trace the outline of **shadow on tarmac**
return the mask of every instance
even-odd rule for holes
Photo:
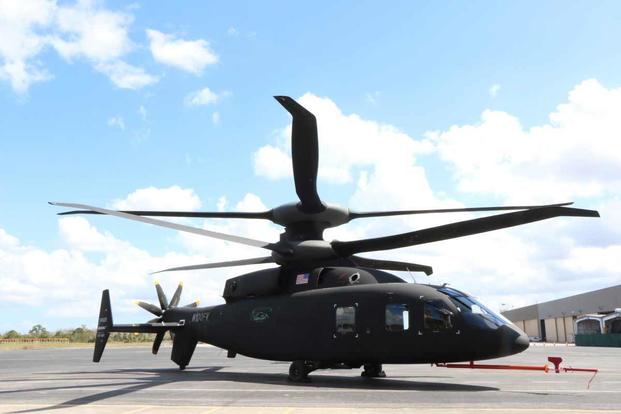
[[[114,380],[116,375],[121,382],[109,382],[94,384],[26,388],[17,390],[0,391],[0,396],[6,394],[53,391],[77,389],[92,389],[96,391],[98,387],[123,387],[88,395],[45,407],[28,410],[13,411],[12,413],[31,413],[48,410],[61,409],[76,406],[81,406],[171,383],[180,384],[184,382],[212,381],[275,385],[282,387],[331,388],[342,389],[393,390],[464,392],[496,391],[500,389],[493,387],[435,382],[404,380],[385,378],[342,377],[329,375],[311,374],[309,382],[301,383],[288,382],[286,374],[251,373],[245,372],[220,372],[225,366],[213,366],[211,367],[197,367],[184,371],[176,369],[119,369],[96,371],[45,373],[56,375],[60,381],[68,381],[62,376],[87,374],[93,376],[91,380],[102,380],[101,374],[107,374],[105,380]],[[80,380],[86,379],[80,376]]]

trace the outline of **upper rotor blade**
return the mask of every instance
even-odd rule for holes
[[[155,286],[157,293],[158,299],[162,310],[167,310],[169,306],[167,298],[159,282],[155,282]]]
[[[58,203],[50,202],[51,205],[86,210],[90,210],[102,214],[114,216],[159,226],[210,237],[237,243],[279,251],[278,247],[271,243],[247,238],[198,228],[161,220],[131,214],[118,211],[101,208],[82,204],[68,203]]]
[[[440,209],[411,210],[391,211],[363,212],[350,212],[349,221],[360,218],[377,217],[403,215],[418,214],[441,213],[466,212],[494,211],[507,210],[522,210],[547,207],[559,207],[571,205],[574,202],[567,202],[563,203],[544,205],[516,206],[503,206],[481,207],[462,208]]]
[[[177,306],[179,302],[181,294],[183,287],[183,282],[180,282],[177,288],[174,293],[172,298],[170,302],[170,307],[172,308]]]
[[[318,167],[318,143],[316,119],[314,115],[290,97],[284,96],[275,96],[275,98],[292,116],[292,136],[291,138],[293,170],[296,192],[301,202],[301,210],[307,213],[317,213],[322,211],[326,208],[322,203],[317,192],[316,184]]]
[[[432,274],[433,270],[431,266],[397,261],[371,259],[358,256],[351,256],[349,259],[357,266],[370,268],[384,270],[419,272],[423,272],[428,276]]]
[[[185,266],[170,268],[158,271],[152,274],[170,271],[194,270],[236,266],[256,264],[270,263],[274,263],[274,259],[270,256],[266,256],[268,257],[263,257],[231,261],[202,264]]]
[[[165,217],[177,217],[200,218],[230,218],[253,219],[264,219],[271,220],[273,219],[273,215],[272,211],[256,212],[202,212],[180,211],[149,211],[127,210],[122,210],[119,212],[140,216]],[[103,214],[99,212],[90,210],[73,210],[75,211],[70,211],[58,213],[60,215],[89,214]]]
[[[368,251],[386,250],[428,243],[496,230],[560,216],[600,217],[598,211],[561,207],[544,207],[534,209],[491,216],[464,221],[391,236],[343,242],[335,241],[331,243],[332,247],[337,254],[344,258],[356,253]]]
[[[146,302],[140,301],[135,301],[136,304],[142,308],[153,314],[157,316],[161,316],[162,314],[162,310],[156,306]]]

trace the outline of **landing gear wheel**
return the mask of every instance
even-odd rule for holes
[[[364,364],[364,369],[362,373],[361,372],[361,376],[369,378],[382,378],[386,377],[386,375],[382,368],[382,364],[376,363],[371,363],[369,364]]]
[[[312,370],[306,362],[306,361],[299,360],[297,361],[293,361],[290,366],[288,379],[293,382],[309,382],[308,375]]]

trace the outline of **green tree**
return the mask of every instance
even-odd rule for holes
[[[17,339],[21,337],[21,334],[18,332],[14,330],[10,330],[3,335],[3,338],[8,339]]]
[[[33,326],[29,332],[29,336],[36,338],[46,338],[50,335],[46,328],[39,324]]]

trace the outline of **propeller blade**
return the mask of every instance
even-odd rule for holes
[[[275,96],[275,98],[292,116],[292,135],[291,139],[292,147],[292,159],[294,180],[297,194],[301,202],[300,208],[303,212],[310,213],[317,213],[322,211],[326,208],[322,203],[317,192],[316,184],[318,167],[318,143],[316,119],[314,115],[290,97],[284,96]]]
[[[168,301],[166,296],[160,284],[159,285],[159,281],[155,281],[154,285],[156,289],[159,302],[162,310],[167,310],[169,306],[168,305]]]
[[[51,205],[86,210],[90,210],[102,214],[109,215],[145,223],[191,233],[251,246],[257,247],[261,247],[266,249],[288,254],[288,250],[279,249],[279,246],[266,242],[247,238],[239,236],[235,236],[184,225],[176,223],[131,214],[118,211],[101,208],[82,204],[68,203],[60,203],[50,202]]]
[[[189,307],[194,308],[199,306],[200,304],[200,299],[199,301],[198,299],[193,302],[189,304],[182,306],[185,307]]]
[[[175,292],[174,293],[170,303],[170,308],[177,307],[177,306],[179,302],[183,286],[183,282],[180,282]]]
[[[247,265],[269,263],[274,263],[274,259],[270,256],[266,256],[268,257],[263,257],[230,261],[202,264],[185,266],[170,268],[162,270],[152,273],[153,274],[170,271],[175,271],[194,270],[227,267]]]
[[[419,272],[423,272],[428,276],[432,274],[433,270],[431,266],[397,261],[371,259],[358,256],[351,256],[349,259],[357,266],[370,268],[384,270]]]
[[[262,219],[273,220],[273,213],[271,210],[262,212],[198,212],[176,211],[148,211],[126,210],[121,210],[118,212],[140,216],[165,217],[177,217],[200,218],[230,218],[253,219]],[[74,210],[65,212],[58,213],[58,215],[92,214],[98,215],[103,213],[90,210]]]
[[[162,314],[162,310],[158,307],[152,304],[146,302],[140,301],[134,301],[134,303],[144,309],[153,314],[157,316],[161,316]]]
[[[356,253],[370,251],[386,250],[428,243],[455,238],[511,227],[560,216],[599,217],[598,211],[561,207],[544,207],[534,209],[503,214],[463,221],[406,233],[390,236],[352,241],[333,241],[331,245],[335,252],[342,257],[348,257]]]
[[[492,211],[509,210],[522,210],[547,207],[559,207],[571,205],[574,203],[572,202],[561,203],[545,205],[515,206],[503,206],[481,207],[462,208],[440,209],[412,210],[390,211],[364,212],[356,212],[350,211],[349,221],[360,218],[378,217],[402,215],[420,214],[439,213],[470,212]]]
[[[157,354],[165,334],[165,332],[158,332],[155,337],[152,347],[152,352],[155,356]]]

